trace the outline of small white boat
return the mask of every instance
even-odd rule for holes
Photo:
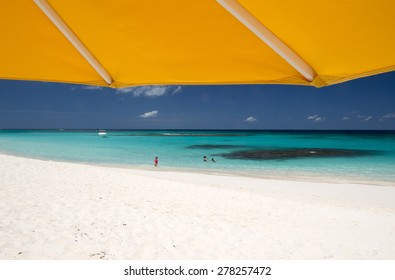
[[[106,130],[100,129],[98,133],[98,136],[105,137],[107,136],[107,134]]]

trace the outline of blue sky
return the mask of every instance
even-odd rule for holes
[[[262,85],[202,86],[167,86],[137,87],[118,90],[114,89],[68,84],[0,80],[0,129],[97,129],[101,128],[108,129],[374,129],[395,130],[395,72],[391,72],[318,89],[304,86]]]

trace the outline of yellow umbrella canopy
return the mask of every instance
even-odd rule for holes
[[[395,0],[335,0],[331,1],[257,0],[108,0],[16,0],[12,1],[1,1],[0,18],[1,43],[0,48],[0,79],[34,80],[85,84],[102,86],[121,87],[141,85],[204,84],[264,84],[268,83],[324,86],[395,69]]]

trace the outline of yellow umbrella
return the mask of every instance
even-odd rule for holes
[[[395,0],[336,0],[328,1],[306,0],[302,1],[286,0],[136,0],[22,0],[6,1],[2,0],[0,12],[0,79],[34,80],[120,87],[140,85],[203,84],[261,84],[268,83],[324,86],[395,69]]]

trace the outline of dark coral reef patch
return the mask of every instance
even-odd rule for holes
[[[377,152],[364,150],[344,149],[320,148],[296,148],[294,149],[276,149],[248,150],[236,151],[228,153],[224,153],[215,155],[230,159],[262,160],[277,160],[286,159],[307,158],[311,158],[315,157],[319,158],[328,157],[346,157],[365,156],[374,154]]]

